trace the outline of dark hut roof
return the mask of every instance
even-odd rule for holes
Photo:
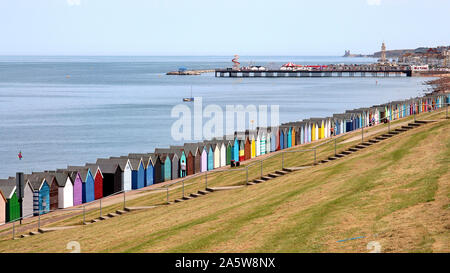
[[[33,190],[39,190],[41,187],[45,179],[49,185],[50,186],[51,181],[47,181],[48,178],[49,180],[48,174],[41,172],[43,173],[39,173],[25,174],[24,176],[24,180],[29,182]]]
[[[10,179],[0,179],[0,191],[2,191],[5,197],[9,199],[13,194],[15,192],[16,186],[16,182],[14,177],[14,179],[8,178]]]

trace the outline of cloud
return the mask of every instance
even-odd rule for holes
[[[67,0],[67,4],[70,6],[79,6],[81,4],[81,0]]]
[[[373,6],[377,6],[381,5],[381,0],[367,0],[367,4]]]

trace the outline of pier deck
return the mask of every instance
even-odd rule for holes
[[[347,70],[343,71],[337,70],[323,70],[303,71],[281,70],[266,70],[262,71],[246,70],[218,69],[215,72],[215,77],[247,78],[266,77],[272,78],[273,77],[400,77],[404,76],[411,77],[413,72],[410,70],[363,70],[365,71],[357,70]]]

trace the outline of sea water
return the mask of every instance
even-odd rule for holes
[[[232,65],[230,56],[162,56],[154,57],[132,56],[63,56],[2,56],[0,62],[0,178],[14,176],[16,171],[26,172],[52,170],[70,165],[83,165],[87,162],[95,162],[96,158],[150,152],[156,147],[162,148],[182,143],[171,138],[171,126],[176,119],[171,117],[171,109],[182,102],[182,97],[190,97],[191,89],[194,97],[202,97],[203,105],[217,104],[225,110],[225,105],[279,105],[280,122],[295,121],[311,117],[325,117],[348,110],[422,95],[427,87],[422,84],[428,79],[409,77],[376,78],[372,77],[337,78],[215,78],[213,72],[195,76],[169,76],[164,73],[183,67],[190,69],[210,69],[228,67]],[[288,62],[300,64],[371,63],[373,59],[363,58],[280,56],[244,56],[239,59],[242,65],[260,65],[276,67]],[[17,157],[20,150],[23,156],[22,161]],[[192,107],[193,103],[183,103]]]

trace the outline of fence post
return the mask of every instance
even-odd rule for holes
[[[362,131],[361,130],[362,134],[361,136],[362,138],[362,144],[364,141],[364,126],[361,127]]]
[[[261,170],[260,175],[262,179],[263,173],[263,160],[261,160]]]
[[[207,172],[205,172],[205,191],[208,187],[207,180]]]
[[[446,119],[448,119],[448,104],[449,104],[447,101],[446,106]]]
[[[246,185],[248,185],[248,165],[246,168]]]
[[[168,205],[169,203],[169,189],[167,185],[166,190],[166,201]]]
[[[337,154],[336,149],[337,141],[335,137],[334,140],[334,145],[335,143],[334,147],[335,157]]]
[[[314,148],[314,165],[316,165],[316,148]]]
[[[99,200],[100,204],[100,217],[102,217],[102,199]]]
[[[15,238],[15,222],[13,222],[12,237],[13,241]]]
[[[282,152],[282,170],[284,167],[284,152]]]
[[[41,210],[39,210],[38,213],[38,229],[40,229],[40,220],[41,216],[40,218],[41,212]]]
[[[182,182],[182,197],[185,197],[184,184],[184,179]]]
[[[123,196],[123,207],[124,211],[126,207],[126,196],[125,195],[126,191],[124,189]]]
[[[85,224],[85,206],[83,206],[83,224]]]

